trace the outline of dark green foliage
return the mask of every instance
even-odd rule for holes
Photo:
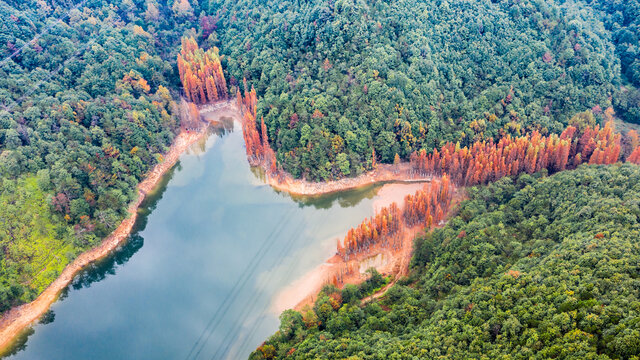
[[[616,166],[582,166],[578,169],[540,178],[522,175],[516,182],[507,177],[488,187],[469,189],[469,200],[462,203],[458,214],[444,227],[417,239],[409,286],[394,285],[381,300],[360,306],[344,294],[352,291],[351,287],[343,290],[342,303],[337,310],[323,309],[327,326],[290,328],[288,332],[302,334],[297,338],[285,338],[279,332],[266,342],[280,359],[292,350],[290,358],[337,358],[379,359],[450,358],[579,359],[638,358],[640,351],[640,167],[629,165]],[[251,357],[258,360],[263,355],[258,351]]]
[[[615,109],[624,120],[637,124],[640,124],[640,90],[636,88],[631,87],[629,88],[624,88],[617,92],[613,100],[614,100]]]
[[[127,204],[138,196],[136,186],[150,168],[161,160],[178,130],[175,102],[179,88],[174,64],[180,37],[199,20],[194,17],[177,16],[167,2],[119,0],[77,2],[79,8],[66,7],[74,2],[12,1],[0,3],[0,114],[0,313],[11,306],[32,299],[47,286],[78,253],[96,244],[117,226],[126,214]],[[150,18],[146,13],[151,4],[160,10],[157,19]]]
[[[635,123],[640,124],[640,92],[637,88],[640,84],[640,0],[581,0],[595,9],[601,11],[604,25],[611,33],[611,40],[616,48],[616,55],[620,58],[622,76],[633,86],[625,86],[617,90],[613,97],[615,109],[624,120]]]
[[[593,8],[604,12],[604,24],[612,33],[612,38],[613,42],[616,46],[616,52],[621,61],[622,73],[629,81],[636,86],[640,86],[640,50],[637,48],[640,41],[640,0],[583,0]]]
[[[282,0],[262,2],[233,0],[219,6],[221,51],[227,55],[227,68],[237,81],[245,77],[256,87],[261,98],[259,111],[264,117],[269,130],[269,138],[284,169],[296,176],[317,180],[357,175],[371,167],[372,147],[381,162],[392,163],[397,152],[405,160],[416,149],[437,147],[445,141],[461,141],[463,145],[481,138],[498,137],[506,133],[521,135],[527,130],[538,129],[544,133],[561,131],[573,114],[599,105],[602,109],[610,105],[608,98],[619,81],[619,63],[606,31],[593,14],[545,1],[427,1],[405,0],[392,2],[377,0],[301,1]]]

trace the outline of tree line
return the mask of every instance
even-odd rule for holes
[[[257,101],[256,92],[252,85],[251,91],[247,91],[247,83],[245,79],[244,83],[245,87],[244,98],[238,89],[236,95],[237,106],[241,109],[242,117],[242,128],[245,147],[248,162],[253,166],[263,166],[268,176],[283,176],[282,172],[278,171],[275,153],[269,144],[267,130],[263,119],[261,119],[260,130],[258,130],[256,121]]]
[[[622,134],[615,133],[613,121],[609,120],[601,129],[599,125],[592,126],[584,123],[569,126],[559,135],[543,136],[538,132],[515,138],[508,135],[495,143],[491,140],[478,142],[469,147],[462,147],[458,144],[448,143],[440,149],[428,154],[425,150],[412,154],[411,161],[415,170],[423,174],[432,175],[448,174],[460,186],[471,186],[496,181],[505,176],[516,176],[523,172],[531,174],[545,169],[549,172],[556,172],[574,168],[583,163],[596,164],[613,164],[619,161],[623,153]],[[637,133],[633,130],[627,135],[626,150],[629,154],[627,161],[637,163],[638,144]],[[590,113],[583,114],[586,118],[590,118]]]

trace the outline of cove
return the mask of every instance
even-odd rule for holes
[[[232,121],[215,129],[207,139],[182,156],[179,162],[143,205],[135,230],[122,248],[80,273],[51,309],[45,320],[23,335],[6,359],[243,359],[278,328],[278,315],[271,307],[276,294],[301,275],[311,270],[335,253],[336,238],[343,236],[348,229],[373,214],[373,199],[379,185],[313,198],[292,197],[268,187],[247,164],[241,131],[233,131]]]

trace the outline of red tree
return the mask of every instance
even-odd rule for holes
[[[186,98],[195,103],[200,104],[227,98],[227,85],[223,73],[217,48],[213,48],[205,51],[199,48],[195,38],[183,38],[181,51],[178,56],[177,63]]]

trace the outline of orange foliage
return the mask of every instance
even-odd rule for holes
[[[250,92],[246,91],[247,84],[245,79],[245,94],[244,99],[238,89],[236,96],[240,108],[243,114],[243,120],[242,122],[246,153],[249,163],[253,166],[263,165],[268,175],[273,175],[277,174],[277,166],[275,153],[270,146],[268,140],[267,128],[262,117],[259,131],[256,123],[257,113],[257,97],[255,89],[252,87]]]
[[[515,279],[518,279],[520,276],[521,274],[522,273],[516,270],[510,270],[506,273],[511,276]]]
[[[611,164],[618,161],[621,151],[620,135],[613,132],[613,122],[609,121],[602,129],[598,125],[594,128],[588,127],[579,135],[575,127],[570,126],[560,135],[541,136],[537,131],[525,136],[512,138],[509,134],[494,144],[493,140],[476,142],[470,148],[449,142],[440,149],[428,155],[424,149],[411,155],[411,161],[415,170],[424,174],[440,175],[445,173],[450,175],[455,183],[468,186],[488,183],[510,175],[514,176],[523,172],[532,173],[545,169],[551,172],[561,171],[587,161],[592,164]]]
[[[344,246],[338,245],[338,254],[347,259],[352,254],[368,250],[372,245],[395,246],[400,245],[395,236],[401,228],[401,220],[399,207],[395,202],[389,206],[382,209],[370,219],[365,219],[358,227],[350,229],[343,241]]]
[[[638,165],[640,165],[640,147],[637,147],[630,155],[627,160],[629,162]]]
[[[640,165],[640,143],[638,138],[638,134],[635,130],[631,130],[627,135],[630,140],[631,152],[628,158],[627,159],[628,162],[638,165]]]
[[[180,77],[186,97],[191,101],[200,104],[227,98],[227,85],[223,73],[217,47],[205,51],[199,48],[195,38],[182,38],[182,48],[177,60]]]
[[[366,219],[358,226],[349,230],[342,243],[338,240],[337,253],[347,261],[352,254],[368,253],[371,248],[375,246],[386,248],[390,247],[395,249],[401,246],[401,232],[405,225],[411,227],[423,224],[429,227],[444,219],[451,203],[453,196],[453,187],[446,175],[440,180],[435,180],[424,188],[413,195],[409,195],[405,198],[402,213],[396,203],[392,203],[390,206],[383,208],[370,219]]]

